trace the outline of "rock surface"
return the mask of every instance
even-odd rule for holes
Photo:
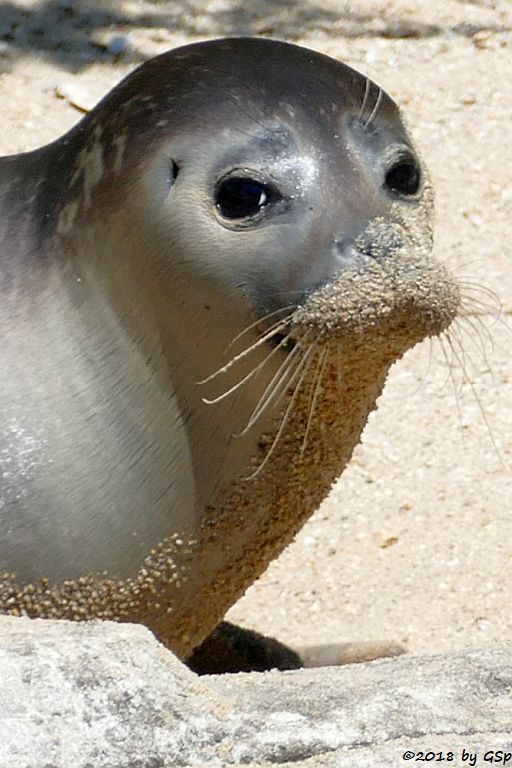
[[[417,761],[410,754],[454,753],[448,765],[462,765],[462,750],[479,757],[473,765],[489,764],[489,753],[499,749],[512,752],[512,645],[431,657],[409,656],[367,664],[316,670],[197,678],[140,626],[99,622],[82,624],[3,617],[0,621],[0,767],[5,768],[166,768],[177,766],[275,765],[332,768],[398,766]]]

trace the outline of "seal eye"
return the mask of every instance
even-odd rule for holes
[[[232,177],[221,182],[216,190],[215,199],[216,206],[224,217],[230,219],[239,219],[254,216],[263,208],[273,201],[274,193],[270,187],[254,179],[246,177]]]
[[[420,168],[415,160],[410,158],[400,160],[387,171],[385,179],[385,185],[389,191],[400,195],[411,196],[416,194],[420,188],[421,178]]]

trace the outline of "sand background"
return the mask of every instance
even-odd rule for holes
[[[31,149],[58,137],[81,117],[77,106],[88,108],[138,63],[169,48],[191,41],[227,35],[261,34],[300,43],[346,61],[376,80],[402,105],[413,134],[430,169],[437,191],[436,253],[461,277],[494,290],[502,302],[501,319],[497,321],[482,306],[470,325],[461,327],[465,366],[449,352],[449,366],[438,343],[424,343],[393,368],[384,393],[350,465],[328,499],[293,543],[230,612],[229,618],[295,645],[332,641],[399,640],[415,651],[433,651],[487,644],[512,637],[512,334],[505,326],[512,312],[512,3],[487,0],[380,0],[260,1],[86,2],[20,0],[0,3],[0,84],[1,106],[0,153],[8,154]],[[492,343],[482,329],[482,323],[491,331]],[[484,294],[471,294],[489,304]]]

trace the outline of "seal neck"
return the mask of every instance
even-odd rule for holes
[[[29,249],[34,253],[41,250],[41,244],[54,229],[59,211],[66,197],[73,171],[78,142],[82,139],[86,124],[86,117],[65,136],[41,148],[16,155],[0,157],[0,247],[2,254],[6,249],[10,255],[26,253]]]

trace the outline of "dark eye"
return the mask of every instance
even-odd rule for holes
[[[230,219],[238,219],[253,216],[270,203],[276,199],[276,192],[270,187],[257,180],[245,177],[232,177],[221,182],[217,188],[215,195],[216,206],[224,217]]]
[[[392,193],[408,196],[414,195],[419,191],[421,180],[421,172],[418,163],[413,159],[401,159],[387,171],[385,179],[385,185]]]

